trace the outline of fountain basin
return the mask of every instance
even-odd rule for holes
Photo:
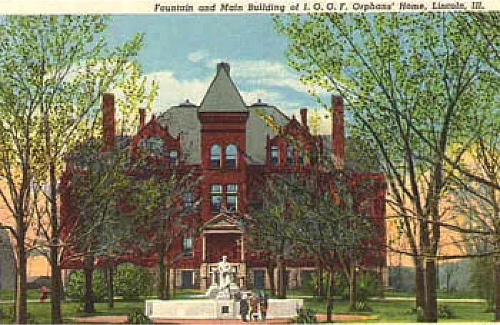
[[[146,300],[145,305],[145,315],[153,319],[157,318],[170,319],[238,319],[241,317],[239,311],[239,301],[232,299],[194,299],[172,300],[155,300]],[[292,318],[297,316],[297,310],[303,306],[303,299],[268,299],[268,306],[267,319]]]

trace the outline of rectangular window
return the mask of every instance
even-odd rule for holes
[[[298,164],[300,165],[304,165],[304,158],[303,154],[301,150],[298,150],[297,155]]]
[[[194,197],[193,192],[189,191],[188,192],[184,192],[183,197],[183,205],[185,209],[190,209],[193,207],[194,203]]]
[[[236,184],[227,184],[226,187],[226,200],[227,210],[230,212],[236,212],[237,208],[237,199],[238,185]]]
[[[279,161],[279,149],[277,146],[273,146],[271,147],[270,156],[270,161],[271,165],[276,166],[278,165]]]
[[[176,166],[177,164],[178,156],[178,152],[176,151],[170,151],[169,156],[169,166]]]
[[[193,250],[193,238],[191,237],[185,237],[183,240],[183,256],[186,257],[192,256]]]
[[[213,184],[212,183],[210,192],[211,196],[211,212],[220,212],[221,205],[222,199],[222,188],[221,184]]]
[[[286,155],[286,163],[289,167],[290,166],[294,165],[295,161],[294,160],[294,150],[293,146],[287,146]]]

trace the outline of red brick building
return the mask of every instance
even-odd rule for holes
[[[315,150],[320,154],[333,154],[335,163],[344,166],[344,141],[343,106],[341,97],[333,97],[332,136],[312,136],[307,125],[307,109],[301,109],[300,123],[295,117],[290,118],[274,106],[259,101],[249,106],[245,103],[230,76],[230,66],[226,63],[218,63],[216,74],[199,106],[193,104],[188,101],[173,107],[146,123],[142,111],[139,131],[129,139],[130,150],[134,151],[139,146],[152,150],[158,150],[170,168],[180,171],[191,170],[203,176],[196,193],[185,193],[183,205],[190,206],[197,194],[201,198],[199,211],[203,224],[201,235],[183,238],[174,249],[182,253],[182,257],[174,262],[170,279],[177,286],[194,286],[204,288],[210,285],[210,270],[226,255],[236,270],[239,283],[248,287],[259,287],[268,286],[265,264],[245,247],[245,237],[232,216],[248,214],[250,206],[258,201],[266,178],[275,173],[308,172],[310,166],[299,150],[286,141],[292,137],[297,140],[304,150]],[[366,178],[374,179],[379,186],[370,194],[371,214],[381,222],[381,232],[373,235],[385,243],[385,226],[383,222],[385,195],[383,174],[358,174],[359,180]],[[103,101],[104,139],[111,146],[115,138],[114,103],[112,95],[106,94]],[[289,271],[289,287],[299,286],[304,275],[315,270],[316,264],[313,260],[288,261]],[[385,252],[380,252],[379,256],[372,260],[370,267],[380,271],[385,265]],[[275,126],[270,126],[263,116]]]

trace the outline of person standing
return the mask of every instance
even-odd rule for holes
[[[261,293],[260,298],[260,306],[261,318],[264,322],[266,319],[267,312],[268,308],[268,299],[266,294],[265,293]]]
[[[250,301],[250,320],[255,320],[255,322],[258,318],[259,308],[259,299],[256,293],[254,293]]]
[[[246,294],[245,293],[242,297],[242,298],[240,301],[240,314],[243,322],[245,322],[248,320],[246,319],[249,309],[249,307]]]

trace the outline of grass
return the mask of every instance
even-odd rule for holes
[[[348,301],[335,300],[333,309],[336,314],[353,314],[372,315],[378,317],[374,320],[365,322],[416,322],[416,315],[409,312],[414,306],[414,302],[410,301],[369,301],[368,304],[373,310],[372,312],[349,312]],[[489,312],[485,312],[485,303],[461,303],[446,303],[437,305],[447,305],[452,309],[457,317],[450,319],[440,319],[440,322],[467,322],[476,321],[491,322],[493,319],[493,313]],[[314,298],[305,300],[305,307],[315,309],[317,313],[326,314],[326,301]]]
[[[416,322],[416,315],[409,313],[414,305],[413,301],[369,301],[368,304],[374,310],[371,312],[355,312],[354,314],[371,315],[376,316],[375,320],[365,321],[370,323],[403,322]],[[100,316],[111,315],[127,315],[132,309],[144,309],[144,301],[121,301],[117,300],[113,309],[109,309],[107,303],[95,303],[96,313],[89,315],[81,311],[82,304],[78,302],[67,302],[63,303],[62,308],[65,323],[71,323],[70,317]],[[455,303],[443,303],[451,308],[457,317],[450,319],[441,319],[440,322],[468,322],[475,321],[490,322],[493,318],[493,313],[485,313],[485,303],[472,303],[459,302]],[[33,303],[28,303],[28,312],[33,315],[36,323],[50,323],[50,302],[41,303],[35,302]],[[326,314],[326,301],[315,298],[304,298],[305,307],[314,309],[319,313]],[[333,310],[337,314],[353,314],[348,308],[348,301],[335,300]],[[186,296],[200,294],[202,291],[191,289],[176,290],[175,299],[181,299]],[[5,314],[12,307],[12,303],[2,303],[0,307]],[[10,319],[5,318],[0,318],[0,323],[10,323]]]
[[[0,301],[13,301],[14,299],[14,293],[12,289],[0,289]],[[27,293],[28,299],[39,299],[39,291],[36,289],[28,289]]]

